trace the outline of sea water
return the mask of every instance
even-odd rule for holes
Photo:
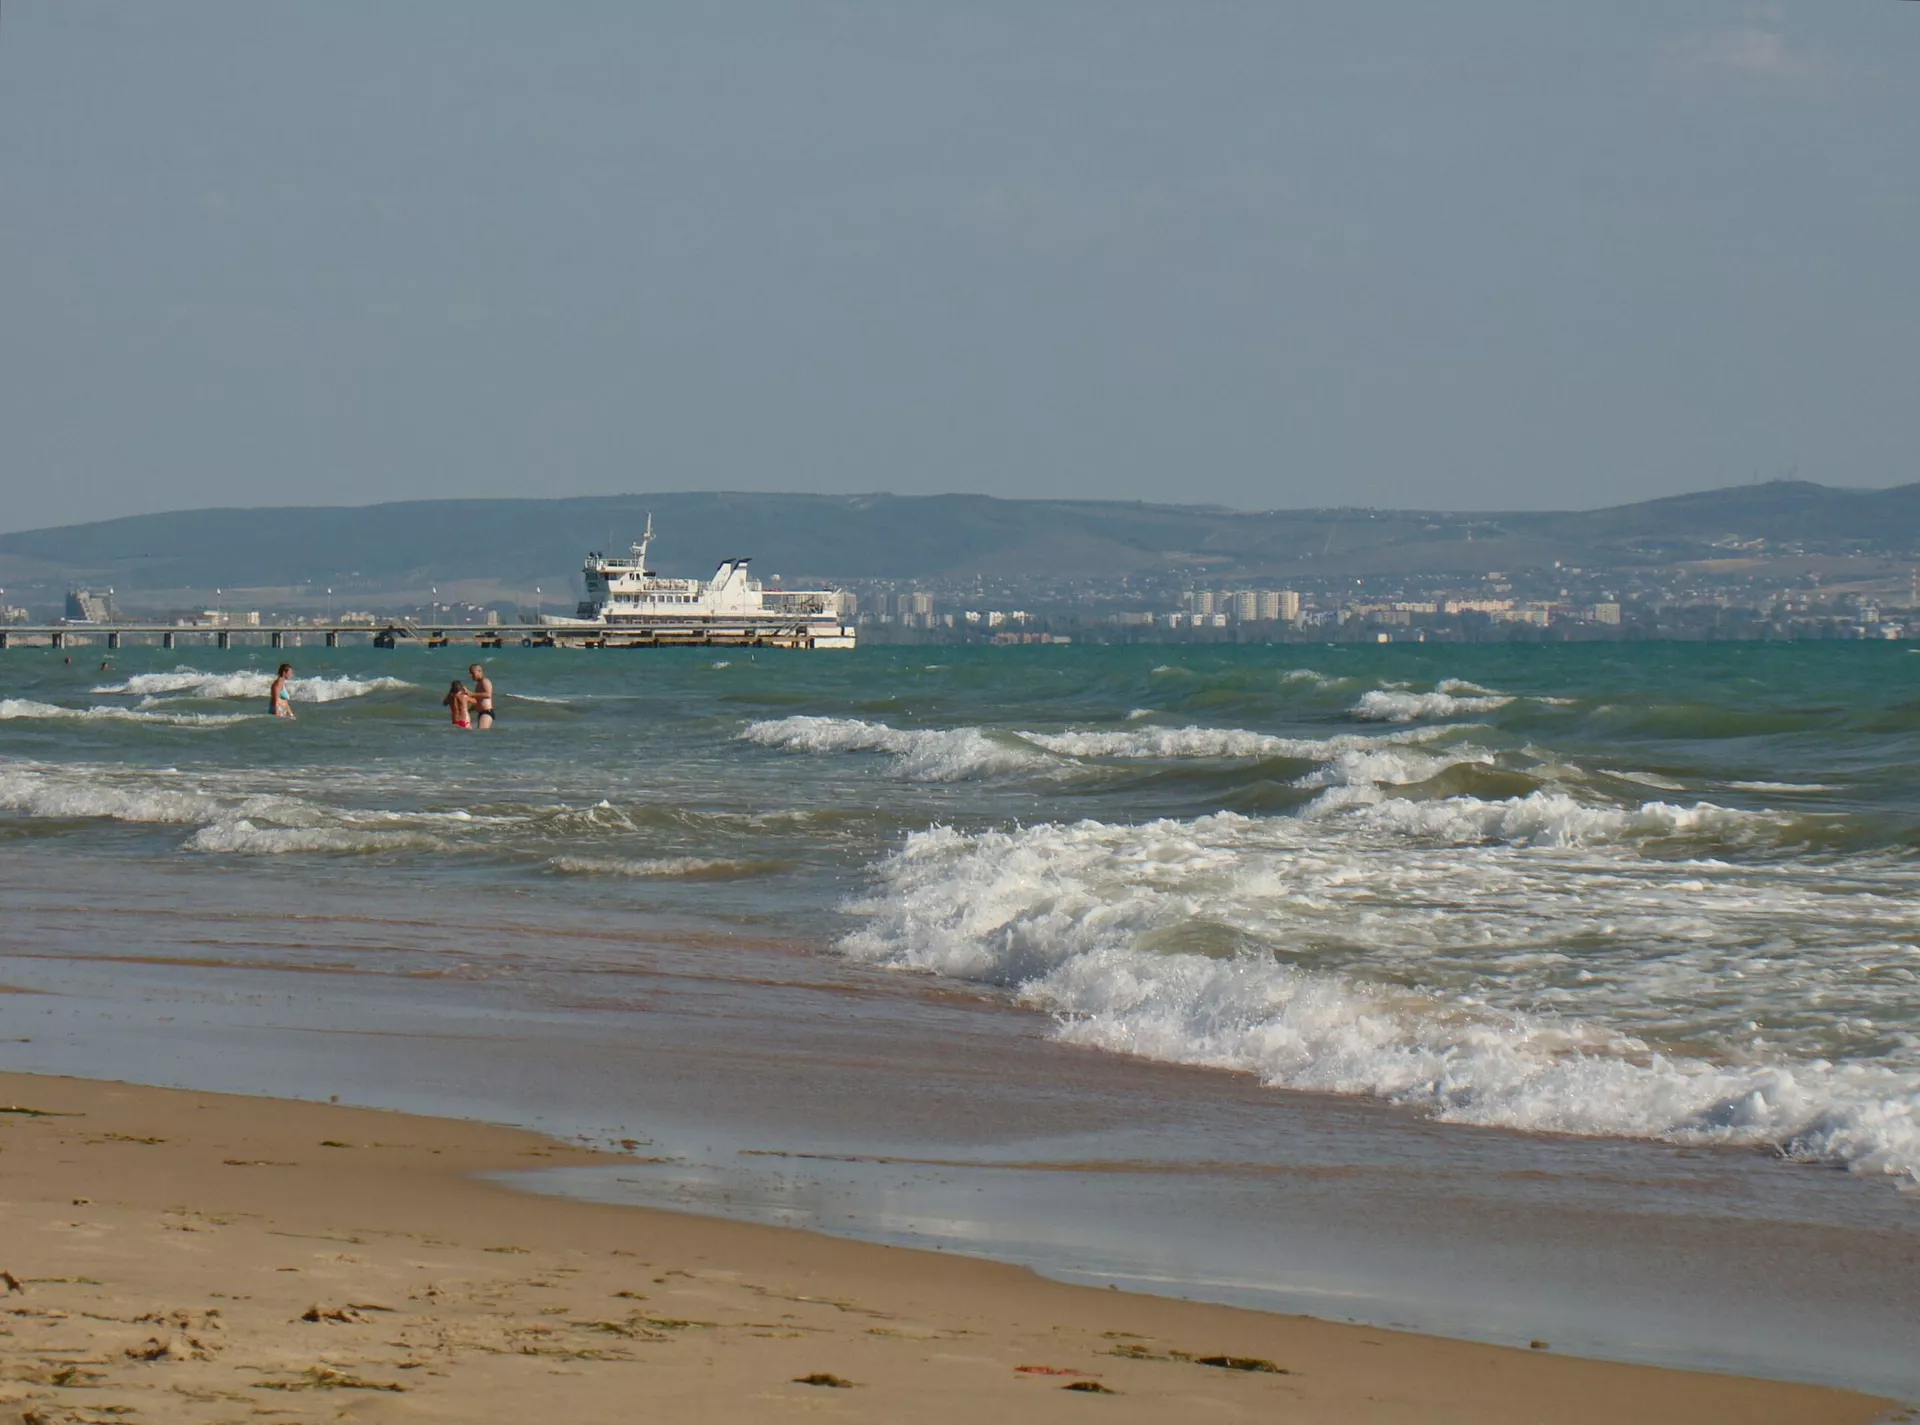
[[[837,652],[503,650],[488,655],[501,717],[489,733],[455,731],[438,701],[472,650],[119,651],[111,663],[27,649],[0,653],[0,851],[18,874],[0,877],[0,982],[71,995],[106,938],[131,962],[409,977],[405,1003],[422,1013],[483,993],[491,1016],[523,1014],[547,1027],[604,1010],[606,987],[669,944],[677,967],[725,990],[743,1042],[794,1029],[741,987],[786,981],[886,997],[915,1037],[936,1045],[958,1004],[1108,1060],[1232,1072],[1183,1081],[1182,1095],[1307,1092],[1383,1108],[1385,1121],[1761,1153],[1767,1173],[1820,1164],[1899,1197],[1920,1175],[1920,660],[1899,645],[906,647]],[[293,723],[264,715],[272,664],[294,660]],[[0,996],[0,1033],[50,1012],[32,996]],[[376,934],[320,912],[379,905]],[[0,1067],[48,1062],[19,1047]]]

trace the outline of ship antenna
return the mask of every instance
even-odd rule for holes
[[[645,576],[650,572],[647,566],[648,551],[653,535],[652,515],[649,510],[642,539],[638,547],[640,570],[641,575]]]

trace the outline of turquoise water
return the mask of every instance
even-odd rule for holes
[[[502,696],[495,732],[456,733],[437,702],[469,651],[295,650],[297,723],[263,716],[272,652],[122,650],[109,671],[34,649],[0,653],[0,844],[85,866],[171,913],[353,894],[486,895],[529,923],[593,914],[701,943],[716,975],[745,940],[795,946],[828,976],[851,964],[901,970],[937,991],[1048,1013],[1056,1038],[1118,1054],[1243,1071],[1273,1086],[1366,1096],[1451,1122],[1616,1138],[1751,1145],[1872,1175],[1920,1178],[1920,660],[1896,646],[1620,645],[1479,647],[873,649],[827,654],[506,650],[487,659]],[[583,952],[563,938],[521,944],[509,970],[424,941],[404,947],[331,940],[271,952],[341,966],[401,952],[540,991]]]

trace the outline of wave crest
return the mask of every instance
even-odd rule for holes
[[[1424,693],[1393,689],[1375,689],[1365,692],[1351,710],[1351,715],[1360,720],[1402,723],[1428,719],[1446,719],[1498,710],[1512,703],[1515,699],[1510,695],[1480,691],[1470,694],[1462,690],[1448,691],[1443,683],[1437,690]]]
[[[904,730],[856,719],[806,715],[754,722],[739,735],[743,740],[774,748],[813,753],[876,751],[895,755],[901,776],[920,781],[949,781],[1045,766],[1049,761],[1045,754],[1020,740],[992,735],[976,727],[941,730]]]
[[[0,699],[0,721],[28,719],[74,719],[86,721],[132,722],[173,726],[219,726],[252,719],[265,714],[220,714],[185,712],[176,713],[125,708],[117,706],[96,706],[85,708],[72,708],[25,699]]]
[[[275,674],[261,669],[227,673],[211,673],[184,667],[172,671],[132,675],[122,683],[97,686],[90,691],[104,695],[125,695],[153,699],[173,697],[199,699],[266,699]],[[403,679],[385,676],[362,679],[340,674],[333,677],[294,678],[289,682],[289,696],[294,701],[322,703],[365,696],[373,693],[414,688],[418,685]]]
[[[1920,1177],[1920,1071],[1815,1057],[1741,1063],[1661,1051],[1640,1034],[1598,1019],[1488,1002],[1482,992],[1420,987],[1447,930],[1434,914],[1451,897],[1495,898],[1539,942],[1512,947],[1516,962],[1558,959],[1543,948],[1566,915],[1564,865],[1515,848],[1492,860],[1444,848],[1382,857],[1380,846],[1332,845],[1301,822],[1222,816],[1121,827],[1089,821],[969,835],[944,827],[913,835],[878,871],[874,895],[848,907],[867,922],[842,942],[843,953],[866,962],[1001,986],[1057,1017],[1056,1035],[1070,1042],[1167,1061],[1248,1072],[1277,1087],[1377,1096],[1457,1123],[1686,1142],[1770,1145],[1791,1156]],[[1609,865],[1595,866],[1596,918],[1645,916],[1645,925],[1692,949],[1688,928],[1663,925],[1671,908],[1651,905]],[[1379,964],[1393,947],[1406,980],[1370,981],[1330,968],[1317,939],[1351,926],[1362,908],[1371,945],[1359,964]],[[1824,918],[1825,888],[1809,886],[1799,913]],[[1765,941],[1775,930],[1763,912],[1748,933]],[[1721,893],[1738,905],[1748,890],[1730,883]]]

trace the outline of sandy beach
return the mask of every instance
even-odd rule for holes
[[[510,1128],[344,1107],[7,1073],[0,1080],[0,1421],[511,1420],[557,1410],[567,1420],[966,1420],[970,1418],[1371,1422],[1868,1422],[1892,1417],[1894,1403],[1840,1390],[1564,1358],[1551,1349],[1516,1350],[1059,1284],[1009,1266],[709,1218],[528,1196],[474,1175],[607,1161],[609,1157]]]

